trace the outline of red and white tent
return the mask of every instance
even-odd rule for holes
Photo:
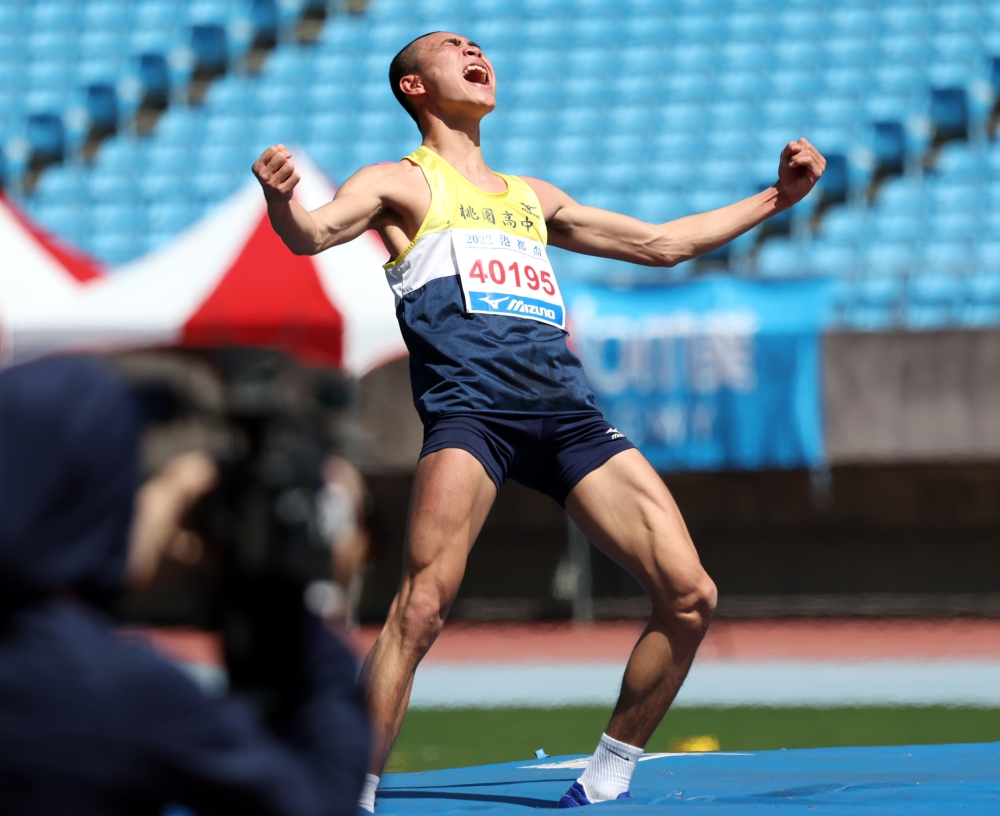
[[[302,360],[337,366],[358,376],[406,352],[395,318],[393,297],[380,268],[387,254],[374,232],[310,258],[292,255],[271,230],[259,186],[252,180],[170,243],[106,275],[99,265],[64,247],[31,225],[22,215],[0,198],[0,355],[0,364],[9,365],[53,352],[179,346],[206,347],[241,345],[278,348]],[[309,210],[331,200],[335,187],[299,152],[294,158],[302,178],[295,197]]]

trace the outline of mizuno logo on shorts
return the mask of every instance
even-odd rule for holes
[[[624,438],[624,434],[620,433],[617,429],[612,427],[607,430],[605,434],[611,434],[612,441],[620,438]]]

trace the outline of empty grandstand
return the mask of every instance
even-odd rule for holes
[[[835,325],[863,330],[1000,324],[1000,217],[1000,147],[994,141],[1000,70],[1000,1],[804,0],[791,7],[775,0],[513,0],[507,3],[389,0],[347,4],[301,0],[6,0],[0,6],[0,174],[8,192],[43,226],[115,266],[161,245],[249,179],[249,165],[265,146],[279,141],[300,147],[339,181],[364,164],[397,159],[415,147],[417,134],[387,87],[387,63],[402,44],[430,29],[461,29],[481,43],[498,68],[500,105],[483,127],[486,160],[504,171],[546,177],[581,200],[656,222],[727,203],[773,182],[778,150],[791,138],[806,135],[831,161],[821,187],[800,207],[709,257],[673,270],[650,270],[559,253],[564,275],[646,281],[683,279],[709,269],[768,279],[823,275],[837,281]]]

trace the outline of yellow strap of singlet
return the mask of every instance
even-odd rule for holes
[[[426,146],[422,146],[405,158],[421,168],[431,190],[431,203],[427,214],[414,238],[403,253],[384,267],[388,270],[400,263],[423,236],[452,229],[496,229],[547,244],[547,231],[538,199],[533,190],[524,180],[516,176],[494,173],[508,184],[504,193],[489,193],[478,188],[463,176],[444,159]]]

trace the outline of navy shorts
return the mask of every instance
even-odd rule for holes
[[[581,479],[618,453],[635,447],[596,411],[545,416],[476,413],[448,414],[425,426],[422,456],[447,448],[457,448],[469,452],[479,460],[499,490],[508,477],[527,487],[540,491],[563,505],[569,493]]]

